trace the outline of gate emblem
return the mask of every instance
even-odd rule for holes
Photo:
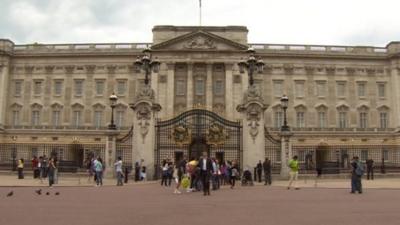
[[[186,144],[190,144],[191,140],[191,132],[184,124],[180,124],[176,126],[175,126],[172,133],[172,138],[177,145],[181,147],[182,145]]]
[[[214,145],[214,146],[223,145],[225,141],[228,137],[227,133],[225,131],[222,126],[216,123],[212,123],[210,126],[206,135],[207,140],[207,144]]]

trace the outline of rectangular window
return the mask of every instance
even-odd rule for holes
[[[298,97],[304,97],[304,81],[295,81],[295,96]]]
[[[121,128],[123,126],[124,118],[124,111],[117,111],[116,114],[116,124],[118,128]]]
[[[53,126],[60,126],[60,111],[56,110],[52,112],[52,122]]]
[[[60,96],[62,93],[62,87],[63,81],[61,80],[55,80],[54,83],[54,95]]]
[[[121,95],[119,96],[125,95],[126,91],[126,80],[118,80],[117,83],[117,95]]]
[[[103,80],[96,80],[95,84],[96,86],[95,85],[96,95],[98,96],[102,96],[104,93],[104,87],[105,81]]]
[[[346,82],[344,82],[340,81],[342,82],[337,82],[337,96],[340,97],[345,97],[346,93]]]
[[[40,112],[36,110],[32,111],[32,119],[31,123],[32,121],[32,126],[38,126],[40,122]]]
[[[14,95],[17,96],[21,96],[22,92],[22,81],[18,80],[19,81],[15,81],[14,86]]]
[[[37,80],[35,81],[34,82],[34,86],[33,91],[34,89],[34,95],[41,95],[42,91],[42,81]]]
[[[364,82],[360,82],[357,84],[358,90],[358,97],[365,97],[366,95],[366,83]]]
[[[73,119],[72,117],[73,121],[72,122],[74,127],[80,127],[81,125],[81,111],[74,111],[73,114]]]
[[[223,80],[216,80],[214,86],[214,94],[217,95],[223,95],[224,93],[224,84]]]
[[[386,112],[380,112],[380,128],[384,129],[388,127],[388,113]]]
[[[176,83],[176,95],[180,96],[184,96],[186,93],[186,85],[185,80],[177,80]]]
[[[203,96],[204,94],[204,92],[205,84],[203,79],[197,79],[195,83],[195,95],[199,96]]]
[[[296,113],[296,117],[297,127],[300,128],[304,128],[305,126],[305,113],[303,112],[298,112]]]
[[[368,158],[368,150],[361,150],[361,161],[366,161]]]
[[[364,112],[362,112],[359,114],[360,124],[360,128],[367,128],[367,123],[368,119],[367,116],[368,118],[368,113]]]
[[[347,112],[339,112],[339,128],[346,128],[347,126]]]
[[[389,159],[389,150],[388,149],[384,149],[382,153],[383,156],[382,156],[385,161],[388,161]]]
[[[95,111],[94,119],[94,123],[96,124],[94,124],[96,128],[100,128],[102,125],[102,111]]]
[[[83,86],[84,80],[75,80],[74,83],[74,90],[75,96],[82,96],[83,94]]]
[[[283,123],[283,113],[282,111],[279,111],[275,112],[275,127],[278,128],[282,127]]]
[[[326,126],[326,112],[318,112],[318,127],[321,128],[325,128]]]
[[[277,81],[273,81],[273,88],[274,96],[279,97],[281,97],[283,94],[283,81],[279,81],[281,80]]]
[[[20,112],[18,110],[14,110],[12,116],[13,114],[12,119],[13,126],[18,126],[19,124],[19,118]]]
[[[385,84],[386,83],[378,83],[378,97],[383,98],[385,98],[386,97]]]
[[[317,81],[316,86],[316,92],[318,93],[316,93],[318,97],[325,97],[326,95],[326,81]]]

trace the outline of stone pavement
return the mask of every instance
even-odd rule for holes
[[[299,187],[316,188],[314,187],[323,188],[349,188],[350,184],[349,178],[335,178],[329,177],[317,180],[313,177],[304,176],[299,178],[298,183]],[[15,174],[0,174],[0,186],[6,187],[19,186],[48,186],[48,180],[41,181],[37,179],[33,179],[31,174],[26,175],[24,179],[18,180]],[[363,179],[363,188],[369,188],[394,189],[400,189],[400,177],[381,177],[374,180],[369,180]],[[76,175],[74,174],[59,174],[59,182],[54,186],[94,186],[93,180],[89,181],[87,176],[83,174]],[[273,181],[273,186],[282,187],[286,187],[288,181],[275,178]],[[103,181],[104,186],[115,186],[116,180],[112,178],[105,178]],[[135,183],[131,181],[127,185],[133,185],[149,183],[156,183],[160,181],[151,181]],[[262,183],[260,184],[255,182],[256,185],[262,185]]]

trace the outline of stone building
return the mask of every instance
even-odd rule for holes
[[[298,155],[305,169],[311,169],[316,162],[336,171],[347,168],[351,156],[358,155],[363,161],[371,157],[377,165],[384,163],[388,169],[400,165],[400,156],[398,128],[400,124],[400,42],[391,42],[386,47],[352,46],[291,45],[247,43],[247,27],[239,26],[210,27],[154,26],[152,43],[27,44],[21,45],[6,39],[0,39],[0,166],[5,169],[10,168],[14,158],[30,159],[34,155],[56,155],[66,167],[84,167],[84,160],[91,155],[99,155],[106,159],[106,164],[111,164],[117,156],[122,156],[127,166],[142,160],[152,174],[164,158],[176,159],[184,154],[195,156],[202,150],[208,150],[212,156],[220,159],[237,160],[245,167],[253,167],[257,161],[269,156],[275,168],[279,169],[282,161],[294,154]],[[250,47],[256,50],[256,57],[265,63],[263,70],[254,73],[254,90],[260,95],[251,100],[247,71],[240,71],[237,63],[249,56],[246,50]],[[150,95],[146,97],[143,71],[133,63],[150,46],[152,59],[160,62],[160,69],[151,71],[150,82]],[[291,131],[290,138],[280,133],[284,115],[280,100],[285,93],[289,98],[287,116]],[[113,114],[118,130],[107,130],[111,116],[109,97],[114,92],[119,98]]]

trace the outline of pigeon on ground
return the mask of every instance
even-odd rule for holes
[[[39,195],[43,194],[42,193],[42,190],[41,189],[34,191]]]
[[[14,192],[13,194],[13,191],[9,192],[9,194],[8,192],[7,197],[9,197],[13,196]]]
[[[56,192],[55,195],[60,195],[60,193],[58,192]]]
[[[48,192],[46,192],[46,195],[50,195],[50,193]]]

